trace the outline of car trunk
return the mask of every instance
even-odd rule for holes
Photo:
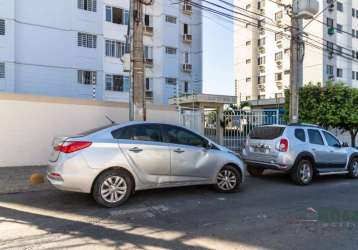
[[[251,160],[262,162],[271,163],[275,160],[279,152],[277,149],[278,142],[283,133],[285,127],[275,126],[269,126],[265,127],[258,127],[253,129],[249,135],[248,143],[246,146],[247,154],[247,158]]]

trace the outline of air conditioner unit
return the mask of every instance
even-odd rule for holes
[[[192,35],[188,34],[184,34],[183,37],[183,41],[186,42],[192,42]]]
[[[265,70],[265,66],[263,65],[259,65],[258,68],[260,72],[264,72]]]
[[[263,84],[258,84],[258,89],[261,91],[265,91],[265,85]]]
[[[264,9],[260,9],[259,12],[261,15],[265,15],[265,10]]]
[[[276,22],[277,26],[282,27],[283,25],[283,21],[280,17],[280,19],[277,19]]]
[[[145,66],[148,67],[153,67],[153,59],[149,58],[145,58],[144,61]]]
[[[193,14],[192,13],[192,4],[191,6],[188,2],[190,1],[184,1],[183,8],[183,13],[189,15]]]
[[[155,29],[151,26],[144,26],[144,32],[142,32],[146,35],[153,35],[153,30]]]
[[[265,35],[265,29],[261,28],[260,27],[259,35]]]
[[[282,40],[277,40],[276,43],[277,47],[282,48],[283,42],[282,44]]]
[[[282,59],[278,59],[280,60],[276,60],[276,62],[277,66],[281,66],[282,64]]]
[[[260,53],[265,53],[265,47],[263,46],[259,46],[259,48],[258,48]]]
[[[191,72],[192,70],[192,65],[190,64],[182,64],[182,71],[187,72]]]
[[[276,86],[280,88],[281,86],[282,88],[282,81],[276,81]]]

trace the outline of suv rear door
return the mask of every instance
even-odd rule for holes
[[[250,160],[269,163],[273,160],[275,160],[278,154],[278,149],[277,151],[276,146],[285,129],[285,126],[265,126],[261,127],[257,127],[252,130],[249,135],[249,139],[247,145],[246,144],[247,159]]]

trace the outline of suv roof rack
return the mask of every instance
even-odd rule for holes
[[[290,126],[296,126],[307,127],[322,128],[318,125],[305,123],[291,123],[287,125]]]

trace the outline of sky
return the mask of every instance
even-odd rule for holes
[[[216,94],[235,95],[234,73],[233,29],[233,25],[231,21],[210,13],[203,11],[203,93]]]

